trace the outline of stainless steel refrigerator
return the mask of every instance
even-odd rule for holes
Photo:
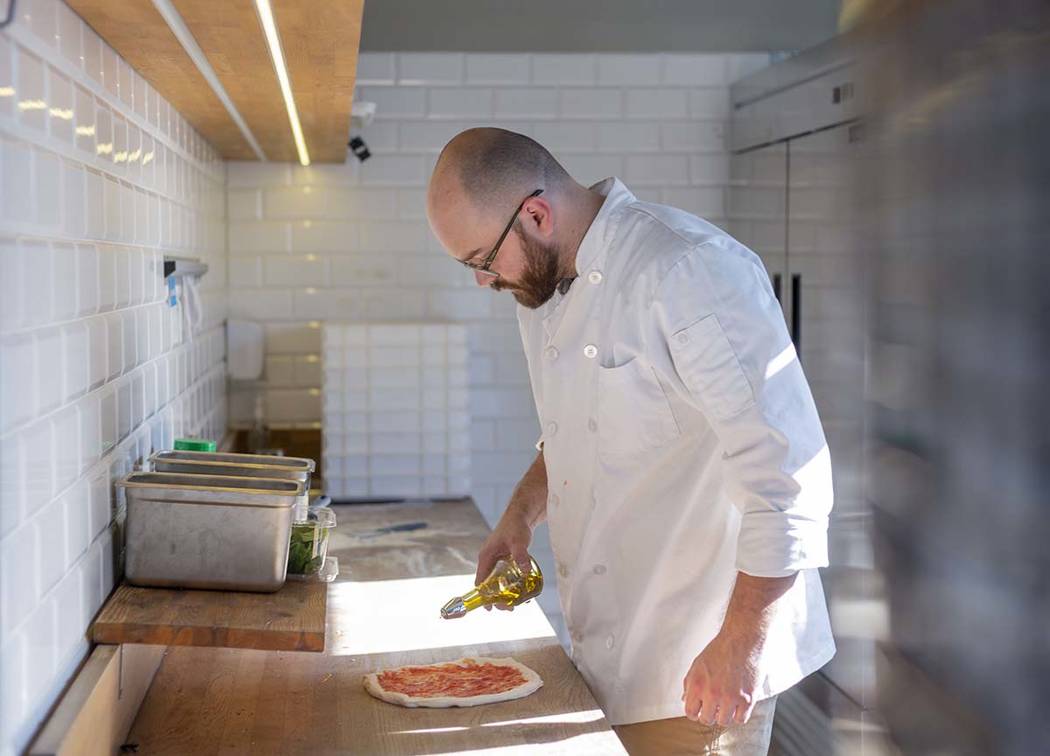
[[[834,469],[836,501],[830,526],[831,566],[823,572],[839,652],[834,661],[780,700],[774,731],[774,752],[794,754],[854,753],[1023,754],[1047,752],[1049,718],[1043,712],[1050,689],[1050,503],[1050,415],[1045,389],[1050,364],[1050,6],[1046,2],[857,2],[861,22],[850,33],[744,80],[733,88],[731,232],[761,255],[775,285],[824,422]]]

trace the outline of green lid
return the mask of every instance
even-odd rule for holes
[[[192,439],[184,438],[174,440],[174,449],[178,451],[187,451],[214,452],[218,449],[215,441],[206,439]]]

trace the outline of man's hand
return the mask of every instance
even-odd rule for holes
[[[480,584],[490,573],[500,557],[511,557],[525,570],[531,565],[528,550],[532,536],[532,530],[527,521],[513,510],[507,509],[483,545],[478,556],[478,566],[476,574],[475,585]]]
[[[731,638],[720,632],[695,659],[683,682],[685,714],[689,719],[707,724],[726,726],[733,723],[746,723],[751,715],[760,678],[759,659],[761,646],[746,638]]]
[[[514,509],[508,508],[503,515],[493,531],[486,540],[479,553],[475,584],[480,584],[491,572],[500,558],[511,557],[524,571],[530,569],[530,558],[528,551],[532,536],[532,530],[526,519]],[[499,604],[498,608],[511,610],[513,609]],[[492,609],[489,605],[485,609]]]
[[[528,552],[533,530],[546,518],[547,479],[542,450],[518,483],[504,512],[492,533],[488,537],[479,553],[475,584],[480,584],[491,572],[498,560],[503,557],[510,557],[523,569],[528,570],[531,565]]]
[[[756,702],[755,697],[764,674],[761,664],[766,635],[776,600],[790,588],[796,576],[765,578],[739,573],[721,630],[693,662],[684,680],[682,697],[686,717],[704,724],[726,726],[735,723],[743,724],[749,720]]]

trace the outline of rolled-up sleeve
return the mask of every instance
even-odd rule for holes
[[[651,307],[654,317],[653,348],[663,351],[674,371],[668,380],[709,423],[721,445],[726,492],[741,515],[736,568],[750,575],[775,578],[828,564],[827,528],[833,497],[830,455],[812,395],[762,265],[751,252],[729,240],[717,245],[707,244],[692,248],[673,265],[656,287]]]

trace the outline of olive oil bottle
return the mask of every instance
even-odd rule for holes
[[[500,604],[510,607],[522,604],[541,593],[543,586],[543,576],[535,559],[530,556],[530,570],[523,571],[516,562],[509,558],[500,559],[488,577],[468,593],[450,600],[441,608],[441,617],[447,619],[462,617],[470,611],[482,606]]]

